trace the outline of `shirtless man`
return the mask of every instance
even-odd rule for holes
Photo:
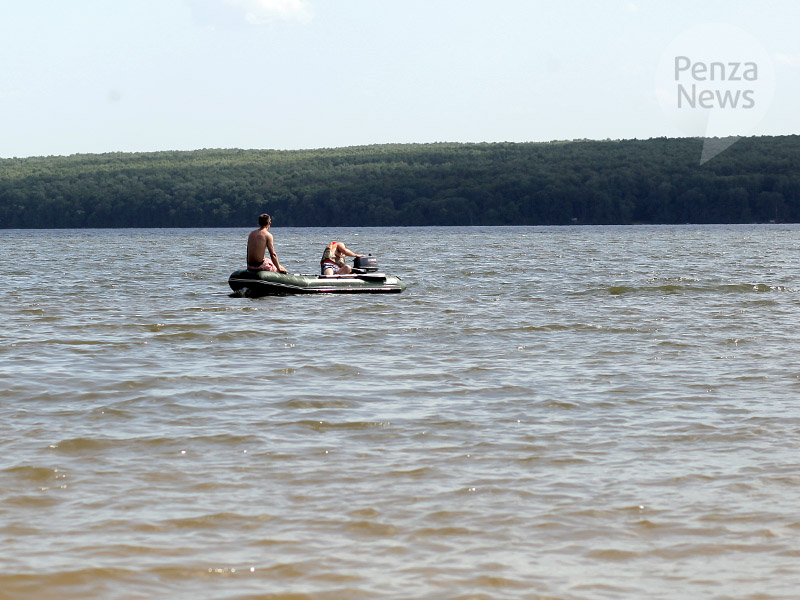
[[[253,271],[271,271],[275,272],[288,273],[286,269],[280,265],[277,254],[274,249],[272,234],[268,231],[271,225],[271,217],[267,214],[261,214],[258,219],[259,229],[253,231],[248,235],[247,250],[247,269]],[[265,257],[268,250],[270,258]]]

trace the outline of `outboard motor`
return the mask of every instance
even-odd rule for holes
[[[357,273],[365,273],[376,272],[378,268],[377,258],[370,254],[367,256],[354,258],[354,262],[353,271]]]

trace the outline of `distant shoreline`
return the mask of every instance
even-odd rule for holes
[[[320,227],[467,226],[788,223],[800,222],[800,135],[743,138],[712,160],[700,166],[702,138],[655,138],[647,140],[583,140],[550,142],[389,144],[312,150],[210,150],[119,153],[0,159],[0,229],[243,227],[254,226],[257,214],[269,212],[277,226]]]

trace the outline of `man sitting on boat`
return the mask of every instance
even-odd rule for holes
[[[346,264],[345,256],[356,257],[362,257],[365,255],[355,253],[346,247],[344,243],[333,241],[325,249],[321,261],[321,275],[344,275],[352,272],[352,268]]]
[[[280,265],[277,254],[274,249],[273,238],[272,234],[268,231],[271,225],[271,217],[267,214],[261,214],[258,219],[259,228],[251,232],[248,237],[247,248],[247,269],[251,271],[271,271],[275,272],[288,273],[286,269]],[[270,257],[265,257],[268,250]]]

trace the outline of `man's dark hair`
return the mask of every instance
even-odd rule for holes
[[[259,227],[263,227],[267,225],[271,222],[271,218],[269,214],[263,213],[265,214],[261,214],[258,218],[258,221]]]

